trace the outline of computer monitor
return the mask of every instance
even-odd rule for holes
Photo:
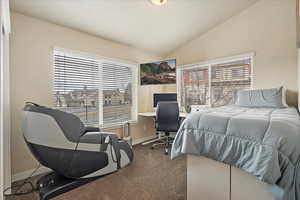
[[[177,103],[177,94],[175,93],[157,93],[153,95],[153,99],[154,97],[153,101],[154,103],[153,107],[157,107],[158,102],[163,101],[176,101]]]

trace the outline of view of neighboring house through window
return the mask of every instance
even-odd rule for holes
[[[62,51],[54,50],[54,93],[55,107],[61,110],[75,114],[86,124],[91,125],[99,125],[103,127],[107,127],[116,125],[120,125],[132,120],[136,119],[135,112],[136,108],[133,105],[133,73],[132,66],[103,59],[92,59],[85,56],[69,53]]]
[[[130,121],[132,118],[132,80],[132,72],[131,68],[125,65],[113,62],[102,62],[102,82],[101,84],[103,88],[103,114],[102,116],[103,124],[116,124],[121,123],[125,121]]]
[[[99,124],[99,105],[98,101],[99,93],[99,65],[98,61],[74,55],[68,54],[64,52],[54,51],[54,93],[55,107],[63,111],[70,112],[78,116],[84,123],[89,124]]]
[[[208,64],[205,66],[200,66],[194,65],[191,67],[183,67],[181,70],[182,80],[183,78],[181,89],[181,103],[183,106],[188,105],[209,105],[215,107],[226,105],[234,103],[234,98],[238,90],[251,88],[252,75],[251,66],[251,58],[246,58],[244,59],[240,59],[233,62],[224,62],[216,64]]]
[[[208,67],[199,68],[187,70],[183,70],[183,84],[182,99],[183,105],[204,105],[208,104],[209,94],[209,84]]]
[[[219,73],[215,73],[217,77],[212,77],[211,82],[211,106],[216,107],[231,104],[233,104],[235,100],[234,98],[238,90],[245,89],[250,89],[251,85],[251,62],[250,58],[245,60],[228,63],[223,63],[211,66],[211,70],[213,74],[215,70]]]

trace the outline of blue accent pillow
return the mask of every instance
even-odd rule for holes
[[[286,106],[284,102],[283,103],[284,94],[283,87],[279,87],[281,88],[264,89],[248,90],[244,90],[238,91],[236,105],[243,107],[250,107],[263,108],[261,107],[270,108],[286,108]]]

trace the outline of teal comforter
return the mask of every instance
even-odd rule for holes
[[[283,189],[285,200],[295,200],[300,199],[300,182],[299,167],[300,145],[300,119],[297,110],[293,108],[274,109],[270,108],[247,108],[235,106],[224,106],[224,107],[208,109],[204,111],[195,112],[189,115],[182,125],[176,136],[172,147],[171,158],[173,159],[183,154],[201,155],[239,168],[255,176],[262,181],[274,185]]]

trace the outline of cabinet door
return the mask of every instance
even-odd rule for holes
[[[187,174],[187,199],[190,200],[230,200],[230,166],[212,160],[207,158],[196,156],[192,156],[188,155]]]
[[[277,199],[272,194],[270,185],[260,181],[255,177],[241,170],[234,167],[231,167],[231,200],[273,200]]]

